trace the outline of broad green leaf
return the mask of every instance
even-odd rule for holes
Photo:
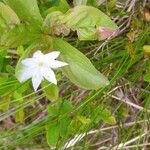
[[[101,34],[105,34],[107,33],[107,36],[106,34],[105,39],[108,36],[113,33],[118,29],[117,25],[106,15],[98,9],[90,6],[85,6],[81,5],[83,6],[77,6],[71,9],[65,14],[63,20],[62,18],[62,22],[67,26],[67,28],[74,30],[77,30],[78,36],[80,40],[94,40],[96,39],[103,40],[104,38],[102,38],[101,39]],[[106,30],[107,32],[105,33],[103,33],[99,32],[99,28],[101,27],[108,30]],[[102,37],[104,37],[104,36],[102,35]]]
[[[64,114],[65,113],[71,112],[73,109],[73,108],[72,104],[68,101],[61,101],[60,106],[59,110],[60,108],[60,113]]]
[[[76,29],[78,36],[78,38],[81,40],[103,40],[111,36],[112,35],[116,35],[118,30],[118,28],[116,24],[106,15],[98,9],[90,6],[85,6],[81,5],[83,6],[77,6],[71,9],[64,14],[63,13],[59,11],[55,11],[52,13],[48,14],[44,22],[43,26],[46,33],[50,33],[52,35],[57,35],[57,36],[61,34],[65,36],[66,36],[69,34],[71,30],[75,31]]]
[[[50,34],[53,35],[60,35],[61,33],[61,27],[62,25],[60,21],[61,19],[64,15],[63,13],[59,11],[54,11],[56,12],[53,12],[47,15],[43,23],[43,27],[45,32]]]
[[[65,41],[58,38],[53,38],[53,43],[54,49],[55,49],[61,52],[61,59],[69,64],[68,66],[63,68],[62,70],[67,77],[74,83],[80,87],[82,88],[89,89],[97,89],[101,87],[103,87],[109,84],[109,82],[106,77],[105,77],[97,71],[88,58],[80,52],[75,48]]]
[[[70,7],[66,0],[60,0],[59,3],[56,4],[56,6],[53,6],[46,10],[44,14],[47,15],[55,11],[60,11],[64,13],[68,11]]]
[[[12,48],[20,46],[28,43],[32,41],[32,42],[38,39],[40,35],[40,31],[36,28],[36,26],[27,25],[23,24],[18,24],[20,25],[17,25],[11,29],[5,30],[1,36],[0,37],[0,47],[8,48]]]
[[[62,120],[61,118],[59,122],[60,128],[60,136],[62,137],[66,137],[68,133],[68,129],[71,122],[71,119],[67,116],[65,116]]]
[[[56,23],[57,22],[62,18],[64,14],[60,11],[57,11],[53,12],[47,15],[43,23],[44,28],[45,26],[49,28],[50,31],[50,27],[54,26]]]
[[[54,117],[59,115],[59,111],[57,107],[56,108],[52,106],[51,105],[50,103],[47,107],[48,113],[49,115]]]
[[[45,80],[46,81],[42,82],[42,87],[45,94],[47,98],[51,101],[56,101],[57,100],[59,95],[59,91],[57,85],[49,83],[49,82]]]
[[[48,143],[50,147],[52,147],[56,146],[57,143],[59,138],[59,130],[60,132],[59,128],[59,124],[57,123],[51,123],[47,125],[46,126],[46,133],[47,143]]]
[[[0,34],[2,30],[3,31],[2,29],[7,27],[4,19],[0,16]]]
[[[8,5],[14,10],[21,20],[21,21],[30,22],[32,23],[34,21],[42,22],[42,18],[40,13],[39,10],[37,3],[37,0],[4,0],[4,2]]]
[[[77,35],[78,33],[79,40],[97,40],[98,38],[97,33],[96,35],[97,32],[95,28],[88,27],[90,28],[81,28],[77,30]]]
[[[109,27],[111,29],[116,29],[118,28],[116,24],[106,15],[101,11],[98,9],[94,7],[88,6],[77,6],[71,9],[67,12],[65,17],[64,20],[66,22],[67,22],[68,27],[74,28],[87,27],[102,26]]]
[[[8,25],[13,25],[21,23],[20,22],[20,21],[18,17],[14,11],[8,6],[1,2],[0,3],[0,17],[1,17],[6,21],[4,22]]]

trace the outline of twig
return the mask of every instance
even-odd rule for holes
[[[127,12],[130,12],[135,5],[135,2],[136,4],[137,0],[131,0],[131,2],[128,9],[127,8]]]
[[[141,111],[142,110],[146,110],[149,114],[150,112],[150,110],[148,109],[143,108],[143,107],[133,103],[127,100],[125,100],[122,98],[120,98],[114,95],[111,95],[111,97],[115,99],[123,102]]]
[[[149,146],[150,144],[150,143],[143,143],[145,144],[132,145],[123,147],[125,148],[128,149],[126,148],[131,148],[142,147]]]
[[[140,139],[149,133],[150,131],[149,131],[145,133],[143,133],[143,134],[136,137],[124,143],[120,143],[120,144],[112,148],[112,150],[116,150],[117,149],[118,150],[124,148],[124,146],[126,146]]]

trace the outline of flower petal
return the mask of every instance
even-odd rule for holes
[[[32,82],[34,90],[36,91],[41,83],[43,79],[42,75],[40,71],[37,71],[37,73],[36,71],[32,77]]]
[[[29,67],[24,67],[20,74],[19,78],[17,79],[21,82],[24,82],[28,80],[30,78],[31,78],[34,73],[35,69],[34,71],[33,68]]]
[[[22,64],[28,67],[35,67],[36,65],[36,64],[33,58],[27,58],[22,60]]]
[[[47,67],[43,67],[41,71],[42,74],[45,79],[54,84],[57,84],[57,81],[54,73],[52,69],[51,71],[51,69]]]
[[[39,50],[37,51],[33,54],[33,58],[35,58],[35,59],[40,61],[43,60],[44,60],[44,54]]]
[[[52,52],[51,52],[47,54],[45,54],[45,58],[48,60],[53,60],[57,58],[60,54],[60,52],[58,51],[54,51]]]
[[[56,60],[52,61],[48,64],[50,68],[56,69],[57,68],[64,67],[62,66],[67,66],[68,64],[64,62]]]

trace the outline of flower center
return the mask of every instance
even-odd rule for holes
[[[38,65],[40,67],[42,67],[44,63],[43,62],[39,62]]]

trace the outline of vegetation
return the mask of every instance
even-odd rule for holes
[[[141,1],[131,0],[71,0],[0,0],[0,134],[0,149],[5,150],[39,150],[56,149],[60,150],[67,149],[101,150],[132,149],[150,149],[149,137],[150,89],[149,83],[150,81],[150,64],[149,60],[150,48],[150,22],[150,3],[145,0]],[[59,51],[60,55],[59,60],[69,64],[60,69],[54,70],[58,83],[54,84],[43,78],[42,82],[38,90],[33,90],[31,79],[21,82],[20,81],[24,67],[22,61],[28,58],[33,58],[33,54],[39,50],[46,54],[55,51]]]

